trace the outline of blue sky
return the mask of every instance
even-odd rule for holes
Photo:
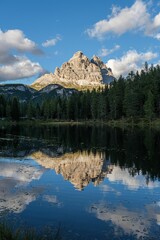
[[[1,0],[0,6],[0,83],[22,83],[29,84],[35,80],[40,75],[46,72],[53,72],[56,66],[60,67],[62,64],[70,59],[74,53],[80,50],[90,58],[94,55],[100,56],[107,66],[111,67],[115,76],[126,75],[129,71],[134,70],[141,69],[145,61],[155,64],[160,63],[160,1],[156,0],[82,0],[15,0]]]

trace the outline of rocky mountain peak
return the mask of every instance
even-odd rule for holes
[[[46,74],[35,81],[32,85],[33,88],[39,89],[43,88],[49,84],[59,84],[67,88],[75,88],[79,90],[87,89],[91,89],[101,87],[113,80],[114,77],[107,67],[101,60],[99,57],[95,56],[90,60],[82,51],[77,51],[68,62],[63,63],[61,67],[60,68],[56,68],[54,73]]]
[[[82,51],[78,51],[73,55],[72,59],[77,58],[82,58],[84,55]]]
[[[76,67],[76,65],[80,67],[80,69],[82,65],[89,65],[90,61],[88,57],[83,54],[83,52],[79,51],[77,52],[73,55],[73,57],[67,62],[71,64],[71,65],[75,65]]]
[[[92,59],[91,58],[91,63],[93,63],[97,65],[97,66],[101,68],[106,66],[105,65],[103,62],[98,56],[94,55]]]

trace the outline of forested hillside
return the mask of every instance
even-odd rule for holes
[[[152,66],[149,69],[147,62],[144,69],[139,73],[134,74],[132,71],[126,78],[121,77],[117,80],[114,81],[104,89],[94,90],[92,91],[76,92],[67,97],[52,97],[41,102],[43,103],[36,103],[32,100],[28,102],[26,101],[19,101],[18,97],[13,97],[9,100],[3,95],[0,96],[0,117],[15,120],[19,120],[20,118],[29,119],[41,119],[48,120],[46,119],[67,120],[108,120],[126,118],[146,118],[150,120],[154,118],[158,118],[160,115],[160,67],[158,64],[156,67]]]

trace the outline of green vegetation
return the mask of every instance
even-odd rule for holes
[[[58,229],[56,233],[54,234],[49,232],[49,233],[44,232],[44,234],[37,234],[35,230],[24,230],[24,231],[20,229],[21,228],[15,230],[13,227],[8,226],[8,224],[4,223],[0,223],[0,240],[47,240],[61,240],[62,238],[60,236],[60,226]]]
[[[25,101],[21,102],[15,97],[8,100],[2,95],[0,97],[0,118],[3,118],[14,121],[18,121],[21,119],[29,120],[54,121],[78,121],[106,122],[115,123],[115,121],[128,122],[128,124],[142,124],[139,122],[150,124],[154,119],[158,119],[160,116],[160,66],[152,67],[148,68],[147,62],[145,65],[145,69],[140,72],[135,74],[132,72],[125,78],[121,77],[117,80],[113,81],[110,86],[103,89],[74,93],[69,97],[53,97],[42,101],[42,103],[35,103],[34,101],[26,102]]]

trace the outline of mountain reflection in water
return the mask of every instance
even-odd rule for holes
[[[91,182],[93,182],[95,186],[96,186],[102,182],[103,180],[107,175],[108,171],[110,171],[110,167],[108,166],[108,162],[99,154],[88,153],[84,151],[83,152],[69,153],[65,153],[64,155],[57,157],[50,157],[46,155],[41,152],[37,152],[31,155],[32,158],[38,163],[42,166],[46,168],[54,169],[57,174],[61,174],[62,175],[64,179],[69,181],[73,184],[76,189],[81,190],[85,187]]]
[[[0,157],[14,157],[23,158],[30,156],[45,167],[55,169],[57,173],[63,172],[62,168],[74,164],[76,169],[79,165],[86,167],[85,171],[94,169],[94,165],[97,172],[91,176],[91,180],[95,178],[100,174],[105,175],[110,169],[105,169],[110,165],[119,166],[122,170],[127,168],[130,175],[133,176],[140,173],[146,177],[147,184],[151,178],[151,180],[159,179],[160,175],[160,134],[155,130],[127,130],[115,129],[104,127],[99,128],[95,127],[62,126],[56,127],[33,127],[27,128],[19,127],[13,126],[15,127],[0,129]],[[68,171],[74,171],[70,167],[68,167]],[[67,174],[65,177],[67,180]]]
[[[132,130],[119,129],[115,129],[104,127],[76,126],[32,127],[28,128],[14,126],[0,129],[0,214],[5,215],[8,213],[17,214],[34,225],[39,224],[62,221],[67,227],[73,229],[66,233],[65,239],[133,239],[157,239],[160,223],[160,194],[159,190],[160,184],[159,180],[160,174],[160,136],[158,131],[149,129],[145,130],[136,129]],[[97,227],[91,229],[90,222]],[[72,238],[68,232],[72,231]]]

